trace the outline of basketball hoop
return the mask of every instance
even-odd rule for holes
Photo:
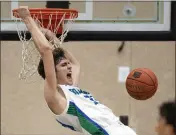
[[[57,39],[61,42],[58,44],[54,44],[55,49],[56,48],[60,46],[62,44],[70,29],[71,25],[74,21],[74,19],[78,17],[78,11],[71,9],[66,9],[48,8],[29,8],[29,9],[31,16],[35,21],[38,25],[39,27],[51,30],[56,36],[56,34],[60,34],[59,38]],[[38,63],[40,59],[40,55],[35,47],[34,43],[32,42],[32,38],[31,36],[28,40],[26,36],[26,35],[28,31],[26,27],[23,29],[21,29],[21,24],[23,24],[22,20],[20,18],[17,14],[17,9],[13,9],[15,10],[12,10],[14,18],[14,20],[16,23],[17,27],[17,31],[19,38],[22,43],[22,67],[21,71],[19,75],[19,78],[25,80],[29,77],[31,77],[37,70]],[[43,34],[45,34],[44,31]],[[53,41],[48,41],[51,42]]]

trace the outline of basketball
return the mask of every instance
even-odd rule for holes
[[[157,89],[158,85],[158,81],[156,76],[150,69],[144,68],[137,68],[139,69],[135,69],[132,71],[130,73],[127,77],[126,82],[126,88],[129,95],[133,98],[137,100],[146,100],[152,97],[155,93]]]

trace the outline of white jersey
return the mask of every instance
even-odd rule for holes
[[[124,125],[120,122],[118,117],[116,117],[110,109],[99,102],[88,92],[84,91],[77,87],[66,85],[59,85],[62,89],[66,97],[67,101],[67,106],[63,113],[59,115],[56,115],[56,120],[63,126],[71,129],[78,132],[81,132],[87,135],[127,135],[125,134],[118,134],[118,132],[112,131],[113,130],[120,129],[119,132],[126,126]],[[127,134],[130,135],[135,135],[133,134]],[[123,130],[127,130],[128,129],[123,129]]]

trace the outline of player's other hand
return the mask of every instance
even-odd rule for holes
[[[45,37],[50,41],[53,40],[53,39],[56,35],[50,30],[45,28],[41,28],[39,29],[43,32],[41,33],[44,33]]]
[[[25,19],[25,18],[30,16],[30,13],[28,9],[28,6],[20,6],[18,10],[17,11],[19,17],[23,19]]]

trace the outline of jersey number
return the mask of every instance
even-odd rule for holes
[[[94,103],[96,106],[98,104],[98,100],[97,102],[92,96],[88,95],[84,95],[84,97],[88,99]]]

